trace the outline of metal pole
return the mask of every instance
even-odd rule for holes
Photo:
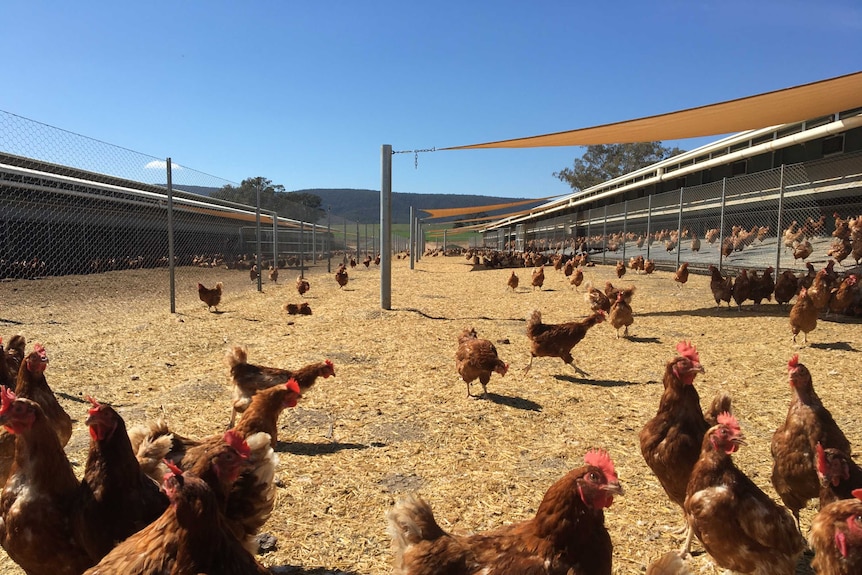
[[[275,269],[278,269],[279,265],[278,260],[278,220],[277,213],[273,212],[272,216],[273,234],[273,243],[272,247],[273,253],[273,264],[272,264]]]
[[[343,263],[347,264],[348,260],[347,253],[348,255],[347,246],[347,221],[344,217],[343,224],[343,241],[344,249],[343,260],[342,258]]]
[[[652,193],[648,197],[648,208],[647,217],[646,232],[645,241],[647,246],[646,251],[646,259],[649,259],[650,255],[650,249],[651,243],[650,239],[651,235],[651,207]]]
[[[300,277],[304,279],[304,221],[300,219],[299,249],[300,276]]]
[[[259,292],[262,291],[262,248],[261,225],[261,220],[260,197],[262,184],[258,184],[256,191],[256,253],[257,279],[257,288]]]
[[[591,232],[592,214],[592,208],[588,208],[588,217],[587,224],[586,237],[585,246],[588,254],[590,250],[590,240],[591,242],[590,236]]]
[[[604,266],[606,262],[607,244],[607,235],[606,231],[607,227],[607,204],[604,207],[604,218],[602,238],[603,253],[602,254],[602,263]]]
[[[174,234],[173,211],[172,175],[171,162],[171,157],[166,158],[167,196],[167,215],[169,263],[169,272],[170,312],[172,314],[176,312],[175,263],[174,258]]]
[[[779,197],[776,234],[777,240],[776,253],[775,270],[773,278],[777,278],[781,272],[780,263],[782,248],[782,230],[783,198],[785,189],[784,180],[784,174],[785,166],[783,163],[780,167]]]
[[[410,262],[409,267],[412,271],[414,269],[415,259],[415,228],[414,207],[410,205],[410,210],[409,214],[410,220],[409,252]]]
[[[678,222],[677,233],[677,246],[676,244],[677,253],[676,266],[679,267],[681,258],[682,227],[683,199],[684,187],[680,187],[679,204]]]
[[[447,231],[445,228],[443,231],[443,253],[444,257],[446,253],[447,235]]]
[[[315,265],[317,260],[316,255],[317,257],[316,246],[316,228],[317,226],[315,222],[311,222],[312,238],[312,265]]]
[[[625,200],[624,205],[623,236],[622,259],[625,264],[626,256],[627,223],[628,211],[628,200]]]
[[[381,308],[385,310],[391,310],[391,244],[392,240],[391,233],[392,220],[391,216],[392,176],[392,150],[391,145],[383,145],[381,149],[381,230],[380,240],[381,244],[380,287]]]
[[[329,206],[327,212],[327,232],[326,241],[327,247],[326,251],[327,255],[327,272],[331,274],[332,244],[331,219],[331,206]]]
[[[356,243],[355,256],[358,262],[360,247],[360,238],[359,223],[357,220],[356,225]]]
[[[719,257],[718,268],[720,272],[722,269],[722,256],[724,233],[726,190],[726,182],[727,178],[726,177],[722,179],[721,199],[720,208],[720,218],[719,241],[719,246],[718,255]]]

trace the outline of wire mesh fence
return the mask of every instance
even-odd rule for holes
[[[132,270],[150,270],[150,281],[141,281],[141,290],[164,295],[165,306],[199,305],[197,283],[210,287],[221,281],[225,291],[238,292],[254,289],[270,281],[270,269],[279,269],[282,282],[313,267],[330,272],[332,263],[369,256],[375,260],[380,248],[379,228],[336,217],[321,209],[287,202],[290,217],[251,205],[216,198],[221,190],[238,188],[240,184],[192,169],[173,161],[146,155],[0,111],[0,266],[0,278],[5,282],[60,276],[123,273]],[[407,239],[394,237],[393,248],[406,249]]]
[[[574,249],[578,246],[585,246],[595,262],[611,264],[638,256],[653,260],[659,268],[674,269],[685,260],[693,270],[704,270],[711,265],[732,270],[776,268],[804,271],[808,262],[820,268],[831,258],[846,266],[859,264],[851,254],[838,253],[842,242],[833,235],[837,221],[862,214],[862,152],[810,162],[791,165],[658,194],[525,224],[485,235],[486,246],[515,245],[517,250],[541,245],[545,249]]]

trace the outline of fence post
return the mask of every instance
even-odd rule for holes
[[[327,272],[331,273],[332,246],[331,219],[331,206],[329,206],[327,212],[327,232],[326,241],[327,249],[326,247],[327,259]]]
[[[785,166],[783,163],[780,167],[779,194],[779,200],[778,207],[776,236],[777,240],[774,278],[777,278],[781,271],[780,267],[780,263],[782,247],[782,230],[783,200],[785,186],[784,183],[784,176]]]
[[[300,222],[299,245],[299,254],[300,276],[302,278],[304,278],[304,222],[301,218]]]
[[[602,264],[604,265],[606,264],[607,242],[607,235],[606,231],[607,227],[607,204],[604,207],[604,217],[602,239],[602,246],[603,250],[602,257]]]
[[[274,269],[278,269],[278,255],[279,251],[278,246],[279,237],[278,232],[278,219],[277,212],[272,212],[273,223],[273,265]]]
[[[678,221],[677,234],[677,242],[676,246],[677,254],[676,263],[677,269],[680,265],[681,257],[682,233],[682,224],[683,202],[683,196],[685,187],[684,186],[680,188],[679,203]]]
[[[381,208],[380,249],[381,258],[380,269],[381,279],[380,288],[381,308],[385,310],[391,310],[391,270],[392,248],[391,223],[392,169],[392,150],[391,145],[382,145],[381,150],[381,199],[380,204]]]
[[[316,231],[317,225],[315,221],[311,222],[312,240],[312,249],[311,253],[312,257],[312,265],[315,265],[317,260],[316,258],[317,252],[316,247],[317,249],[316,242]]]
[[[648,197],[648,204],[647,219],[645,240],[646,244],[646,259],[650,259],[651,235],[651,207],[652,199],[653,195],[651,193]]]
[[[261,215],[260,198],[262,183],[256,187],[256,251],[257,279],[257,288],[259,292],[262,291],[262,248],[261,225]]]
[[[360,238],[359,223],[357,220],[356,225],[356,246],[355,250],[356,254],[355,256],[358,262],[360,247]]]
[[[586,240],[585,242],[587,255],[590,251],[590,244],[591,240],[590,236],[591,234],[592,212],[592,208],[589,208],[588,211],[587,221],[586,236]]]
[[[719,247],[718,252],[719,258],[718,267],[719,271],[722,271],[722,260],[723,262],[722,254],[723,248],[725,211],[726,193],[726,183],[727,179],[726,177],[722,179],[721,199],[720,206],[720,219],[719,242]]]
[[[628,200],[625,200],[624,205],[623,235],[622,258],[623,263],[625,264],[626,256],[627,225],[628,207]]]
[[[410,206],[409,216],[410,220],[409,251],[410,262],[409,266],[410,270],[414,270],[415,258],[415,238],[416,240],[415,229],[416,225],[414,215],[414,207]]]
[[[170,284],[169,288],[170,296],[170,313],[176,313],[175,263],[174,258],[174,235],[173,212],[172,172],[171,167],[171,159],[169,156],[166,161],[167,203],[168,250],[169,264],[169,280]]]

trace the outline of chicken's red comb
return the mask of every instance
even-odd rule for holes
[[[798,354],[794,354],[787,364],[788,370],[794,370],[798,367],[799,363],[799,361]]]
[[[819,441],[816,446],[817,460],[817,470],[820,475],[825,475],[827,470],[827,462],[825,454],[825,450]]]
[[[232,429],[225,432],[223,439],[227,444],[234,448],[241,457],[246,458],[250,455],[250,449],[247,443],[236,431]]]
[[[89,414],[93,414],[98,411],[101,407],[101,404],[94,398],[90,396],[86,396],[86,400],[90,402],[92,406],[88,411]]]
[[[179,467],[169,460],[165,459],[163,461],[173,475],[178,476],[183,475],[183,472]]]
[[[726,426],[733,429],[737,431],[741,429],[737,420],[733,415],[728,412],[723,412],[717,416],[717,422],[722,425]]]
[[[862,501],[862,489],[856,489],[851,492],[851,493],[856,499]]]
[[[689,342],[682,341],[677,344],[676,349],[679,354],[687,358],[692,361],[699,362],[699,355],[695,347]]]
[[[294,392],[298,394],[301,391],[298,383],[296,379],[294,378],[290,378],[286,384],[285,384],[287,389]]]
[[[609,483],[618,483],[618,478],[612,461],[607,451],[599,449],[592,449],[585,454],[584,459],[586,464],[600,468],[604,474]]]
[[[0,414],[4,413],[8,410],[11,405],[17,398],[16,394],[12,390],[5,386],[0,386]]]
[[[34,343],[33,349],[43,360],[47,360],[47,353],[44,347],[41,343]]]

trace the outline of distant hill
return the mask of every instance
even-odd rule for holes
[[[409,223],[410,207],[415,207],[418,218],[427,217],[428,213],[417,211],[423,208],[433,209],[469,207],[516,202],[527,198],[510,198],[474,195],[436,194],[415,194],[392,192],[392,223]],[[295,191],[313,194],[321,197],[323,209],[331,208],[333,216],[338,216],[362,223],[374,223],[380,221],[380,191],[365,189],[306,189]],[[505,213],[520,209],[526,209],[529,205],[495,212]],[[536,201],[535,206],[544,202]],[[462,216],[467,219],[473,216]],[[494,215],[493,211],[488,215]]]
[[[301,189],[294,192],[314,194],[321,198],[323,210],[331,209],[332,218],[343,219],[360,223],[378,223],[380,218],[380,192],[375,190],[361,189]],[[511,198],[475,195],[437,194],[414,194],[393,192],[392,197],[392,223],[405,224],[409,223],[410,207],[414,207],[419,218],[425,217],[429,214],[418,210],[425,208],[430,209],[470,207],[517,202],[528,198]],[[218,189],[198,186],[178,186],[177,188],[196,194],[209,196]],[[538,205],[544,202],[537,200],[534,205],[527,204],[513,208],[487,212],[490,217]],[[466,214],[463,218],[476,217]]]

